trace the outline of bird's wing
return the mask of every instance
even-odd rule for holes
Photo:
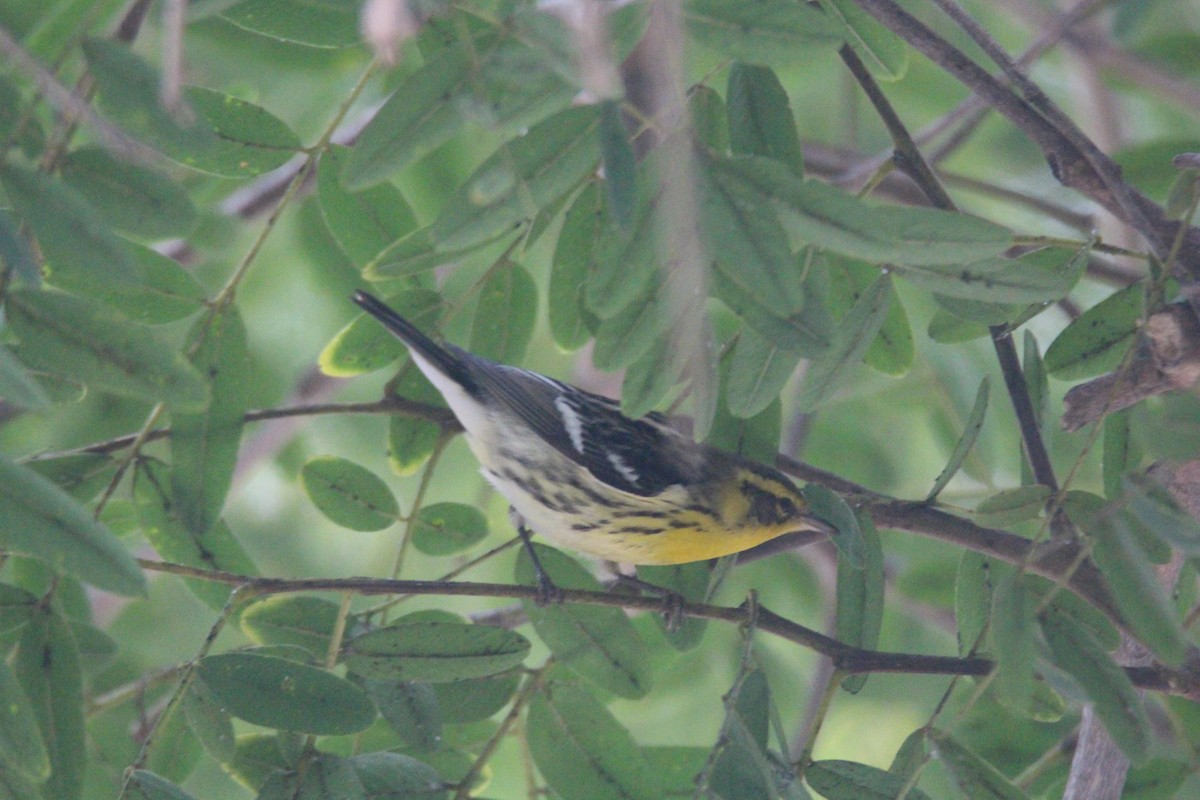
[[[671,427],[667,419],[655,413],[638,420],[625,418],[616,402],[532,372],[471,357],[470,368],[472,376],[483,391],[529,426],[535,434],[604,483],[621,491],[645,497],[656,496],[672,485],[694,483],[704,465],[696,463],[699,451],[689,439]]]

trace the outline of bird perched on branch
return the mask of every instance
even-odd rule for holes
[[[622,415],[618,403],[534,372],[486,360],[450,344],[438,344],[375,297],[360,291],[352,298],[407,346],[415,363],[440,392],[464,428],[467,440],[487,479],[507,499],[518,516],[518,529],[527,543],[529,530],[557,545],[600,558],[626,563],[668,565],[709,559],[739,552],[787,533],[805,531],[832,532],[830,525],[814,516],[801,492],[777,470],[696,442],[673,427],[665,416],[653,413],[636,420]]]

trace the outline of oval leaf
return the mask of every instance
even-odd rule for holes
[[[70,153],[61,166],[61,178],[91,203],[98,213],[117,229],[139,236],[154,239],[185,236],[195,227],[198,216],[189,196],[180,186],[161,173],[136,165],[117,161],[100,147],[85,147]]]
[[[727,107],[730,147],[736,155],[756,155],[774,159],[799,174],[803,173],[803,161],[795,121],[787,94],[773,71],[767,67],[735,62],[730,70],[727,86]]]
[[[1145,756],[1150,734],[1150,724],[1141,700],[1125,672],[1102,647],[1090,631],[1065,614],[1053,608],[1039,618],[1040,626],[1051,652],[1054,663],[1074,678],[1084,690],[1114,741],[1133,762],[1140,762]]]
[[[1064,329],[1045,352],[1045,367],[1050,374],[1061,380],[1078,380],[1092,377],[1113,370],[1120,364],[1136,337],[1137,327],[1143,312],[1144,287],[1138,283],[1116,292],[1087,310]]]
[[[657,800],[663,796],[656,775],[628,732],[584,686],[576,682],[552,681],[542,687],[530,703],[526,726],[526,737],[533,760],[549,785],[562,800]]]
[[[1026,800],[1027,795],[993,766],[945,732],[934,729],[927,735],[934,753],[946,767],[965,796],[977,800]]]
[[[319,598],[301,595],[276,595],[252,604],[245,608],[238,620],[241,628],[252,640],[260,644],[285,644],[303,647],[315,656],[323,657],[326,653],[339,615],[339,604]]]
[[[443,502],[422,507],[417,517],[412,534],[413,545],[423,553],[438,556],[449,555],[466,550],[487,536],[488,532],[487,519],[478,508],[451,502]]]
[[[843,43],[841,32],[835,22],[815,8],[783,0],[759,0],[750,4],[734,0],[690,0],[683,5],[685,29],[691,38],[728,56],[752,63],[787,64],[811,57],[814,48],[827,49],[835,48]]]
[[[14,773],[33,783],[42,783],[51,775],[51,765],[30,700],[7,662],[0,660],[0,763],[6,772]]]
[[[123,396],[167,402],[174,410],[201,412],[209,403],[208,387],[198,372],[151,330],[126,319],[107,307],[60,292],[23,289],[10,293],[6,306],[12,328],[21,341],[21,356],[27,364],[43,371]]]
[[[363,467],[348,460],[332,456],[319,456],[311,459],[302,467],[301,476],[305,490],[313,502],[324,515],[340,526],[359,531],[377,531],[388,527],[398,519],[399,507],[392,492],[377,475]]]
[[[473,354],[501,363],[511,364],[520,362],[532,337],[537,308],[537,290],[532,277],[524,267],[517,263],[504,259],[493,267],[479,288],[479,301],[472,319],[471,333],[467,349]]]
[[[505,671],[523,662],[530,649],[530,642],[515,632],[479,625],[445,622],[413,622],[394,625],[367,633],[350,640],[344,647],[345,661],[351,670],[366,677],[384,680],[414,680],[441,682],[481,677]]]
[[[528,133],[506,143],[477,169],[447,203],[432,232],[439,249],[464,247],[489,240],[524,220],[532,218],[540,209],[568,192],[594,170],[599,158],[598,128],[599,116],[594,106],[583,106],[562,111],[531,128]]]
[[[878,533],[869,514],[864,513],[858,516],[864,553],[862,568],[855,567],[839,549],[837,565],[836,604],[836,637],[840,642],[868,650],[877,649],[882,624],[884,607],[884,557]],[[864,674],[849,677],[842,682],[842,687],[852,693],[858,693],[868,677]]]
[[[865,764],[839,760],[814,761],[805,772],[805,777],[809,785],[829,800],[893,800],[907,783],[906,779],[886,771]],[[905,796],[911,800],[930,800],[929,796],[918,788],[911,788]]]
[[[236,652],[204,657],[197,665],[197,674],[233,716],[264,727],[322,735],[341,735],[359,732],[370,726],[376,717],[376,709],[364,691],[351,683],[324,670],[279,657],[253,653]]]
[[[621,609],[568,604],[538,605],[530,601],[522,601],[526,613],[539,636],[561,662],[583,677],[618,696],[635,699],[645,696],[650,686],[650,666],[645,645],[632,623]],[[598,581],[572,558],[549,547],[533,544],[539,560],[555,585],[565,589],[603,590]],[[515,577],[518,583],[536,586],[536,576],[528,552],[522,550],[517,559]]]
[[[94,520],[91,514],[57,486],[26,467],[0,456],[0,499],[5,510],[0,516],[0,549],[33,557],[47,562],[51,568],[77,577],[100,588],[124,595],[144,595],[146,590],[145,580],[139,567],[125,548],[106,527]]]

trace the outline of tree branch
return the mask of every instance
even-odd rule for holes
[[[680,613],[686,617],[709,619],[740,625],[754,624],[756,628],[829,657],[836,669],[848,673],[883,673],[949,675],[986,675],[995,665],[991,660],[977,657],[965,658],[865,650],[845,644],[758,606],[751,608],[746,604],[730,607],[645,596],[561,588],[564,603],[604,606],[646,611]],[[322,591],[353,592],[362,595],[415,595],[497,597],[536,601],[539,593],[535,586],[494,583],[399,580],[360,577],[300,579],[263,578],[144,559],[137,560],[144,569],[240,587],[237,596],[244,602],[259,596]],[[1200,667],[1188,665],[1176,671],[1161,666],[1128,669],[1131,681],[1141,688],[1200,699]]]

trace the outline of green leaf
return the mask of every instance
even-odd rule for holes
[[[486,537],[488,533],[487,519],[478,508],[458,503],[444,502],[424,506],[419,510],[412,534],[412,544],[420,551],[429,555],[440,556],[449,555],[466,550]]]
[[[964,263],[997,256],[1012,245],[1012,233],[1004,228],[975,217],[935,209],[873,205],[823,183],[802,179],[760,157],[739,157],[726,162],[725,169],[736,172],[765,199],[774,201],[781,213],[780,220],[789,233],[800,240],[837,253],[875,263],[888,262],[895,265],[932,265],[960,268]]]
[[[1012,566],[990,556],[966,550],[961,557],[957,569],[955,585],[955,613],[959,654],[963,656],[987,648],[987,640],[979,642],[979,638],[991,618],[994,595],[998,585],[1012,573]]]
[[[597,201],[598,216],[594,221],[580,220],[577,235],[593,234],[596,238],[590,245],[591,250],[582,267],[586,280],[582,287],[586,309],[601,318],[611,318],[638,298],[645,296],[648,288],[661,278],[658,263],[658,233],[660,222],[657,206],[660,194],[655,161],[647,161],[637,175],[640,185],[636,193],[636,205],[630,212],[631,219],[623,226],[618,223],[609,203]]]
[[[786,235],[770,205],[762,202],[753,188],[745,182],[737,171],[726,169],[726,161],[717,159],[705,159],[698,162],[697,178],[699,198],[698,220],[708,254],[713,261],[713,293],[723,299],[731,294],[741,298],[755,298],[758,304],[768,312],[786,318],[803,309],[802,273],[795,269],[795,260],[789,247]]]
[[[1051,609],[1039,618],[1041,628],[1051,652],[1054,663],[1074,678],[1084,690],[1110,735],[1125,754],[1134,762],[1141,762],[1145,757],[1150,735],[1150,724],[1141,700],[1123,669],[1115,663],[1090,631],[1062,612]]]
[[[419,227],[414,211],[397,188],[389,183],[380,183],[364,190],[350,191],[342,186],[339,175],[353,151],[336,146],[325,152],[320,161],[317,173],[318,195],[322,213],[329,230],[352,262],[361,269],[383,250]]]
[[[273,772],[288,770],[291,766],[290,760],[283,752],[286,736],[282,735],[259,733],[239,734],[236,743],[237,750],[233,760],[223,765],[230,775],[245,786],[257,792]]]
[[[398,475],[414,474],[432,454],[443,436],[442,428],[438,423],[415,416],[409,417],[395,415],[389,420],[388,451],[389,464]],[[393,393],[398,397],[424,404],[431,407],[445,407],[445,402],[440,393],[413,364],[399,373],[392,386]]]
[[[899,376],[907,372],[914,359],[914,348],[912,331],[904,308],[897,294],[893,294],[888,310],[880,330],[864,354],[863,359],[866,364],[886,374]],[[825,253],[823,260],[829,267],[830,290],[828,301],[830,309],[839,317],[856,302],[863,292],[881,274],[878,268],[865,262]]]
[[[1122,790],[1123,800],[1170,800],[1180,796],[1179,791],[1183,783],[1192,774],[1192,766],[1185,761],[1166,758],[1156,758],[1130,770],[1127,774]]]
[[[822,760],[813,762],[805,772],[805,779],[811,787],[829,800],[894,800],[906,783],[905,779],[893,774],[865,764],[840,760]],[[931,800],[926,793],[914,787],[905,796],[909,800]]]
[[[104,112],[125,129],[165,151],[170,147],[180,151],[202,150],[214,144],[215,136],[198,120],[190,120],[187,112],[173,113],[161,104],[159,89],[162,79],[157,70],[130,49],[129,45],[111,39],[90,37],[83,40],[82,49],[100,97],[100,105]]]
[[[906,737],[898,749],[889,767],[889,772],[906,781],[911,779],[918,771],[923,769],[928,760],[928,741],[927,737],[928,729],[923,727],[915,730]]]
[[[396,522],[399,516],[399,507],[392,492],[378,476],[364,467],[342,458],[331,456],[320,456],[309,459],[302,468],[301,475],[305,490],[311,500],[326,517],[340,526],[359,531],[375,531],[384,529]]]
[[[1200,555],[1200,521],[1178,505],[1172,496],[1165,488],[1146,476],[1130,476],[1122,481],[1122,491],[1118,499],[1127,505],[1129,518],[1142,527],[1152,536],[1189,556]]]
[[[182,782],[190,776],[204,757],[203,747],[199,740],[192,732],[180,707],[176,705],[168,709],[166,714],[157,719],[155,731],[159,745],[151,750],[144,765],[146,769],[173,781]]]
[[[112,231],[94,207],[76,190],[44,173],[31,171],[5,162],[0,164],[0,180],[7,199],[19,217],[31,228],[48,263],[48,278],[53,283],[68,282],[81,288],[100,289],[112,283],[137,285],[141,280],[140,270],[124,244]]]
[[[0,634],[6,634],[17,630],[24,626],[30,619],[39,606],[40,601],[37,596],[19,587],[5,583],[0,583]]]
[[[1072,491],[1064,503],[1064,510],[1088,535],[1092,543],[1092,556],[1105,579],[1122,616],[1136,635],[1165,663],[1176,666],[1182,663],[1188,647],[1187,640],[1177,616],[1143,547],[1125,519],[1112,507],[1096,506],[1101,502],[1099,498]]]
[[[27,240],[20,232],[18,224],[7,210],[0,210],[0,264],[11,271],[17,279],[34,287],[39,286],[41,281],[41,271]]]
[[[171,485],[177,515],[192,533],[202,533],[212,526],[220,513],[233,478],[243,426],[244,415],[249,405],[246,390],[253,377],[246,340],[246,331],[237,307],[230,302],[214,315],[206,315],[194,325],[187,339],[185,351],[191,353],[191,364],[208,380],[211,403],[199,414],[173,413],[169,440],[172,460]]]
[[[341,172],[341,182],[350,191],[361,190],[387,179],[448,140],[460,130],[464,121],[462,111],[451,99],[467,90],[472,66],[472,48],[457,44],[442,49],[431,56],[420,69],[410,75],[376,113],[360,134]]]
[[[947,733],[933,728],[929,733],[928,738],[935,754],[943,763],[964,795],[975,800],[1026,800],[1027,795],[992,765],[964,746]]]
[[[487,277],[478,287],[479,301],[472,319],[471,333],[467,349],[474,354],[501,363],[511,364],[520,363],[531,340],[536,319],[537,303],[537,289],[529,272],[521,264],[505,259],[493,266]]]
[[[547,297],[547,312],[551,334],[560,348],[573,351],[584,345],[590,337],[591,323],[584,304],[584,286],[591,265],[597,257],[603,228],[605,197],[596,182],[587,183],[566,213],[553,255]]]
[[[730,138],[727,112],[724,100],[716,90],[704,83],[692,85],[688,93],[688,109],[692,124],[692,134],[696,143],[704,146],[716,153],[728,152],[730,145]]]
[[[194,800],[194,797],[166,779],[144,769],[134,770],[130,778],[127,796],[135,800]]]
[[[137,283],[112,283],[100,288],[89,288],[86,281],[78,286],[65,275],[57,276],[56,284],[68,291],[92,296],[115,308],[134,322],[150,325],[166,324],[189,316],[203,308],[207,298],[206,290],[189,271],[176,261],[148,247],[126,242],[125,247],[130,251],[142,274],[142,279]]]
[[[821,484],[811,482],[803,488],[804,497],[808,501],[811,513],[832,525],[835,529],[833,540],[838,549],[839,555],[845,557],[849,565],[855,569],[864,569],[866,561],[866,546],[862,529],[854,512],[841,496]]]
[[[40,608],[25,627],[9,661],[29,703],[49,759],[51,771],[42,788],[44,796],[56,800],[73,800],[80,798],[87,759],[83,711],[84,703],[82,674],[79,655],[67,620],[47,609]]]
[[[185,88],[185,97],[203,123],[211,129],[215,140],[214,145],[203,149],[176,147],[164,142],[164,152],[177,163],[198,171],[224,177],[241,178],[256,176],[282,166],[303,149],[298,137],[284,121],[258,105],[204,87],[190,86]]]
[[[331,601],[306,595],[276,595],[251,604],[239,616],[239,625],[251,640],[261,644],[287,644],[306,648],[314,657],[324,657],[329,648],[329,644],[339,616],[339,606]]]
[[[523,599],[522,604],[538,635],[559,661],[576,673],[600,687],[621,697],[636,699],[646,696],[651,684],[651,668],[645,644],[624,612],[616,608],[568,604],[539,605]],[[534,544],[539,560],[555,585],[565,589],[602,590],[599,582],[573,559],[550,547]],[[515,570],[516,582],[526,585],[536,585],[536,576],[528,552],[522,550],[518,557]]]
[[[430,684],[436,697],[442,720],[449,724],[462,724],[487,719],[506,705],[517,691],[521,677],[519,669],[480,678]]]
[[[779,398],[784,386],[793,374],[802,356],[801,352],[784,348],[764,338],[751,327],[743,327],[734,346],[730,360],[728,385],[726,398],[730,412],[736,417],[747,418],[753,417]]]
[[[67,573],[100,588],[124,595],[145,595],[146,583],[140,569],[122,544],[84,508],[50,481],[26,467],[0,456],[0,504],[5,508],[0,517],[0,549],[44,560],[54,570]]]
[[[765,800],[783,796],[781,782],[790,782],[794,777],[781,769],[769,754],[767,746],[771,715],[773,711],[771,696],[765,673],[760,669],[752,669],[738,687],[735,704],[726,704],[726,718],[721,728],[728,741],[718,756],[711,775],[710,788],[718,797],[761,798]]]
[[[118,395],[166,402],[175,411],[200,412],[209,404],[208,387],[193,367],[151,330],[126,319],[107,307],[60,292],[23,289],[10,293],[5,306],[11,328],[21,341],[21,356],[29,366]]]
[[[1048,378],[1044,362],[1039,352],[1036,338],[1030,330],[1026,329],[1024,333],[1023,346],[1022,369],[1035,420],[1040,429],[1044,424],[1049,396]],[[1028,483],[1034,482],[1031,474],[1028,481],[1022,481]],[[1022,459],[1023,466],[1028,460]]]
[[[899,80],[906,72],[908,64],[908,49],[903,40],[850,0],[820,0],[821,7],[831,19],[839,21],[843,25],[842,35],[860,59],[877,78],[888,81]]]
[[[878,647],[884,607],[884,557],[878,534],[869,514],[858,515],[863,547],[863,564],[858,568],[839,550],[837,562],[836,617],[835,635],[839,642],[872,651]],[[848,677],[841,684],[850,693],[857,693],[863,686],[868,676],[864,674]]]
[[[1080,380],[1109,372],[1119,365],[1136,339],[1137,328],[1143,313],[1144,288],[1139,282],[1116,292],[1087,310],[1064,329],[1049,347],[1045,355],[1046,370],[1053,376],[1061,380]]]
[[[205,683],[197,678],[189,685],[183,698],[182,707],[189,728],[210,755],[222,763],[230,762],[236,755],[236,743],[231,716]]]
[[[61,175],[66,184],[78,191],[107,222],[117,229],[139,236],[154,239],[187,236],[197,224],[198,213],[184,189],[159,172],[132,164],[119,162],[99,147],[85,147],[70,153],[62,163]]]
[[[412,232],[383,250],[363,267],[363,277],[370,281],[378,281],[408,276],[432,270],[443,265],[457,262],[469,255],[507,237],[516,231],[506,229],[491,237],[455,248],[443,248],[436,239],[434,227],[430,225]]]
[[[975,511],[981,524],[1000,527],[1009,526],[1021,522],[1038,518],[1044,510],[1047,502],[1053,493],[1048,487],[1036,484],[999,491],[980,502]]]
[[[636,159],[623,121],[619,101],[605,100],[600,105],[601,118],[599,131],[601,152],[608,203],[619,228],[627,231],[637,202]]]
[[[972,410],[967,419],[962,433],[946,465],[936,479],[926,499],[927,504],[933,502],[964,463],[979,435],[986,417],[990,385],[989,380],[986,376],[980,383]]]
[[[435,768],[418,760],[399,753],[379,751],[356,755],[349,759],[368,797],[383,800],[444,800],[448,793],[443,778]]]
[[[391,364],[407,352],[405,345],[369,314],[361,313],[335,335],[318,356],[318,363],[325,374],[337,377],[350,377],[380,369]],[[385,303],[420,328],[429,329],[435,325],[443,310],[442,296],[432,289],[411,288],[386,296]]]
[[[831,347],[811,360],[796,401],[797,408],[802,411],[813,411],[830,398],[844,380],[850,368],[857,365],[881,328],[886,317],[893,293],[890,275],[884,274],[868,287],[842,319],[833,333]]]
[[[990,335],[988,327],[984,325],[966,321],[939,308],[934,314],[927,328],[927,334],[934,341],[943,344],[957,344]]]
[[[935,292],[931,295],[939,307],[948,312],[960,321],[978,323],[985,326],[1007,325],[1011,329],[1016,327],[1013,321],[1021,317],[1026,308],[1018,304],[995,303],[982,300],[951,296]]]
[[[432,231],[439,250],[455,249],[488,241],[532,218],[540,209],[568,192],[594,170],[599,159],[599,146],[596,131],[600,119],[595,107],[583,106],[564,110],[531,128],[526,134],[509,141],[479,166],[446,204]]]
[[[621,410],[627,417],[638,418],[660,408],[683,378],[684,366],[679,356],[678,350],[671,341],[661,341],[655,343],[650,350],[626,368],[621,390]]]
[[[727,86],[729,135],[732,152],[739,155],[755,155],[773,159],[795,171],[797,175],[803,175],[803,162],[798,134],[788,96],[774,72],[768,67],[735,62],[730,70]]]
[[[1130,417],[1127,408],[1107,415],[1104,420],[1102,467],[1103,484],[1105,496],[1110,500],[1114,500],[1123,493],[1123,477],[1138,466],[1142,456],[1140,448],[1130,434]]]
[[[1077,282],[1082,264],[1086,261],[1086,251],[1074,252],[1053,248],[1012,259],[992,258],[960,264],[905,265],[897,268],[897,273],[910,282],[946,296],[992,303],[1046,303],[1061,299]],[[1048,264],[1048,252],[1055,257],[1056,263]]]
[[[443,729],[438,699],[433,690],[434,684],[422,682],[361,679],[361,683],[379,710],[381,715],[396,734],[412,749],[422,751],[437,750],[442,745]]]
[[[383,680],[415,680],[441,682],[481,677],[505,671],[523,662],[530,649],[530,642],[515,632],[480,625],[446,622],[403,622],[363,634],[348,641],[344,647],[344,659],[351,670],[365,677]]]
[[[310,2],[296,3],[289,0],[242,0],[221,11],[221,17],[236,26],[278,41],[318,48],[341,48],[358,44],[360,40],[359,21],[356,5],[330,2]]]
[[[365,730],[376,718],[376,709],[364,691],[348,681],[323,670],[280,657],[246,652],[234,652],[204,657],[197,663],[197,674],[232,715],[251,723],[276,729],[321,735],[345,735]]]
[[[7,347],[0,346],[0,397],[16,406],[30,410],[43,409],[50,401],[42,388]]]
[[[51,775],[51,763],[40,732],[37,719],[29,699],[13,671],[6,661],[0,660],[0,764],[5,772],[12,772],[33,783],[41,784]]]
[[[660,784],[645,757],[628,732],[583,685],[576,681],[551,680],[541,687],[530,702],[526,725],[526,738],[534,761],[547,783],[562,800],[658,800],[661,796]]]
[[[992,608],[991,633],[997,663],[994,686],[999,696],[1006,705],[1022,711],[1029,707],[1034,690],[1034,666],[1036,658],[1036,646],[1034,628],[1037,599],[1028,589],[1021,576],[1014,573],[1001,580],[994,594]]]
[[[688,0],[683,7],[685,29],[689,37],[727,56],[748,62],[784,65],[813,57],[814,50],[830,50],[843,44],[841,32],[835,22],[815,8],[785,0],[762,0],[752,3],[745,3],[738,0]]]
[[[167,562],[252,576],[259,574],[256,566],[229,529],[219,520],[202,533],[194,533],[185,527],[176,512],[166,467],[156,462],[143,461],[135,472],[133,490],[136,515],[143,534],[158,554]],[[214,610],[223,610],[232,588],[228,585],[197,579],[184,579],[185,584],[203,602]]]
[[[656,274],[645,292],[614,315],[601,321],[596,330],[593,360],[598,369],[610,371],[630,366],[662,341],[675,317],[671,301],[672,293],[679,283]]]

